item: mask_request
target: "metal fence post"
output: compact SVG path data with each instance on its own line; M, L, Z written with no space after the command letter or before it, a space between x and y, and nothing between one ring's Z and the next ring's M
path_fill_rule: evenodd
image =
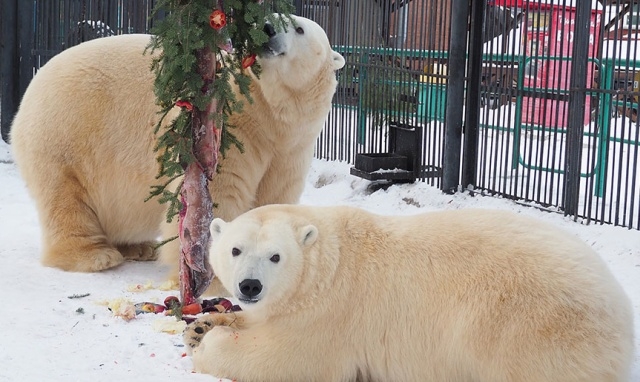
M580 190L580 180L583 137L586 94L589 35L591 16L591 2L577 2L574 31L579 31L588 33L574 33L574 42L572 54L568 109L567 139L565 161L565 181L563 198L564 214L577 216Z
M0 9L2 16L2 22L0 25L0 129L2 138L5 142L9 142L9 132L12 119L14 114L17 109L19 101L18 84L17 86L19 58L17 52L17 16L18 0L0 0Z
M448 193L456 193L460 180L461 146L462 136L464 95L467 40L467 32L470 0L452 0L450 35L450 53L448 63L449 76L447 88L446 120L444 146L442 191Z
M34 64L33 56L34 40L34 1L18 1L17 18L18 22L17 27L18 51L17 52L20 58L19 67L20 69L18 85L19 96L16 105L17 107L33 76Z
M480 86L482 78L482 61L483 37L484 17L486 6L486 1L474 1L471 7L471 27L470 36L468 69L469 77L465 106L464 133L463 155L462 162L462 186L466 189L470 184L475 186L478 155L477 149L478 145L479 112L480 102Z

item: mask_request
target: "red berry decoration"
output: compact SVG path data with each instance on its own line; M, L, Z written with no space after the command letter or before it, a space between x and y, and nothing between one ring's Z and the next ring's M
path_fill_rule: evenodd
M247 69L248 68L254 64L256 60L256 55L254 54L251 55L243 58L241 62L241 65L243 69Z
M210 25L213 29L218 30L222 29L226 24L226 15L221 11L217 9L213 11L209 17Z
M188 101L180 100L176 102L176 106L181 107L183 107L190 111L194 110L193 109L193 105Z

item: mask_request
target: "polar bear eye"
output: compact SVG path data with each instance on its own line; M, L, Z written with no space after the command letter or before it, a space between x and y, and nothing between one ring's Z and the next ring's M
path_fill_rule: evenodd
M274 255L270 257L270 261L274 263L278 263L280 260L280 255L278 254L274 254Z
M234 247L232 250L232 256L235 257L240 255L241 254L241 250L237 248Z
M302 27L298 27L295 29L296 33L297 33L301 35L305 34L304 33L304 29Z

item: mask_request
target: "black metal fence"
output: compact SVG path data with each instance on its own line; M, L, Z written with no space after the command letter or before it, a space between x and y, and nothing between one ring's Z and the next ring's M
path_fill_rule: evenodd
M348 60L340 76L340 86L325 130L318 144L318 156L355 163L352 173L371 179L421 179L448 191L464 189L531 202L594 222L602 222L640 229L640 130L637 117L640 74L640 7L635 1L517 0L468 1L464 0L322 1L299 1L299 14L316 20L333 34L332 39ZM397 150L397 134L408 129L416 131L410 138L422 140L417 151L407 154L406 149ZM400 168L395 171L381 171L376 165ZM414 155L419 156L419 163L413 167ZM408 162L396 157L409 156Z
M21 98L35 72L52 57L66 48L94 38L126 33L148 33L153 24L153 20L149 18L154 5L154 0L0 0L0 83L2 83L0 117L2 138L7 141L11 121Z
M477 144L478 163L474 186L493 192L556 207L569 214L583 217L588 221L604 222L640 229L640 187L638 110L638 70L640 66L638 17L640 9L629 2L555 1L553 6L537 2L516 2L509 8L514 15L522 15L521 27L484 45L482 65L485 83L480 94L494 103L480 114L477 130L480 138Z
M330 0L325 1L297 1L298 14L313 19L324 27L336 50L340 51L346 59L346 66L339 72L339 86L334 101L334 107L318 143L317 155L323 158L355 162L357 156L363 153L385 153L399 144L405 149L393 149L396 158L401 150L406 158L404 165L409 171L402 173L387 172L385 176L403 180L422 179L440 187L442 177L445 110L448 76L442 72L448 58L451 11L451 1L342 1ZM409 141L420 138L420 145L404 144L395 139L396 131ZM367 179L376 179L375 174L368 174ZM372 160L387 159L374 156Z
M353 174L374 180L410 181L419 179L449 192L461 190L493 194L545 206L588 221L610 223L640 230L640 130L638 119L640 69L640 7L635 1L525 0L295 0L297 13L323 25L336 50L344 55L348 64L339 72L339 85L333 108L317 146L317 157L354 163ZM3 139L22 94L35 70L60 50L85 40L106 35L148 31L154 21L147 19L154 2L150 0L0 0L0 66Z

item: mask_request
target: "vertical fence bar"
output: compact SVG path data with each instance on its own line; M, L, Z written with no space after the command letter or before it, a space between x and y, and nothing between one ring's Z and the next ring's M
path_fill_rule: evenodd
M581 165L586 93L586 86L589 40L589 30L591 11L590 2L577 2L574 31L584 31L588 33L574 33L574 43L572 51L572 61L568 110L567 136L565 160L565 183L563 201L565 215L577 215L579 202Z
M12 119L14 114L17 110L20 98L18 91L18 86L17 82L19 70L19 58L17 52L18 47L17 36L17 16L18 0L0 0L0 10L2 14L2 23L0 23L0 129L2 138L5 142L9 142L9 132Z
M465 69L467 41L467 31L470 0L452 0L452 10L450 32L450 53L448 62L449 78L447 89L446 122L445 129L442 191L448 193L454 193L460 183L460 174L462 130L463 122L462 113L464 101L465 79Z
M478 138L479 118L480 96L480 88L482 77L482 61L484 16L486 5L486 1L473 1L471 8L471 25L469 51L469 60L467 65L469 76L468 87L466 95L465 110L464 133L464 143L462 167L462 185L465 189L470 185L475 185L478 156Z
M18 52L20 59L19 88L19 94L20 100L24 93L33 75L34 65L33 55L34 35L34 1L19 1L18 10L18 37L19 43Z

